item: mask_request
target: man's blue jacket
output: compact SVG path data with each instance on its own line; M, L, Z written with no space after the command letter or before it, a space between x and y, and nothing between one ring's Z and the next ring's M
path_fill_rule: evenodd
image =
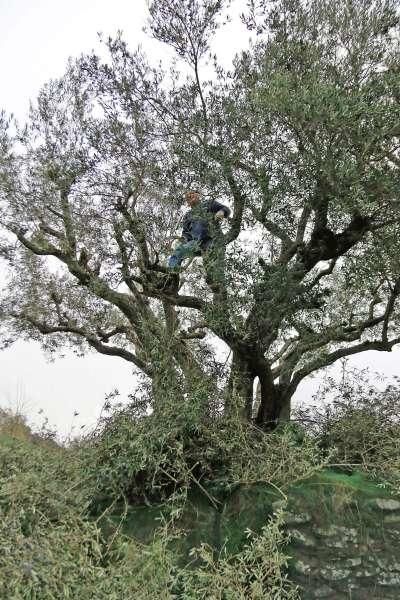
M186 241L199 240L202 246L211 240L209 228L210 222L210 216L215 214L220 211L223 211L225 217L229 217L231 212L229 208L222 204L214 200L210 200L201 202L189 210L184 216L183 221L182 236Z

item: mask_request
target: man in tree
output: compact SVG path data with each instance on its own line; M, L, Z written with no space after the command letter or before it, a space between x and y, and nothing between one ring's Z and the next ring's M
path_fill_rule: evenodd
M168 266L172 269L180 266L184 258L206 252L213 244L216 222L229 217L231 211L229 208L214 200L202 202L200 193L190 189L185 196L186 202L190 206L190 210L184 215L182 230L182 234L183 242L176 247L168 262Z
M167 289L172 292L176 292L179 287L179 277L176 271L181 265L185 258L203 255L206 272L206 281L217 290L218 275L223 271L222 254L218 250L218 238L222 235L217 223L230 216L230 209L215 200L202 201L200 192L190 189L185 195L185 199L190 209L183 217L181 242L174 248L173 254L168 258L168 268L175 272L167 273L158 285L158 289Z

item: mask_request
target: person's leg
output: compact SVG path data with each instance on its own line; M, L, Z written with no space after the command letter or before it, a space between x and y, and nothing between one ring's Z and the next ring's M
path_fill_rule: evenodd
M196 240L192 240L181 244L174 249L174 253L169 257L168 262L168 266L171 270L179 267L185 258L195 255L199 250L199 242Z

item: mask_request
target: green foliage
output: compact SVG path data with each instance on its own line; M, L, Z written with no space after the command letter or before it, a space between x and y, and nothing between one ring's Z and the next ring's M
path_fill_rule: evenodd
M67 450L36 446L17 440L8 439L0 444L0 505L1 513L0 538L0 596L6 598L37 600L60 598L102 599L132 597L140 599L193 598L292 598L288 591L290 587L282 573L286 559L280 548L283 542L278 523L270 523L260 535L253 538L241 553L231 558L215 558L210 548L203 546L196 553L200 567L177 566L178 557L173 550L173 540L180 535L173 527L166 525L158 529L152 543L145 545L123 535L119 527L112 534L106 535L98 520L90 518L87 510L90 494L93 490L84 468L88 463L82 460L82 450L78 448ZM243 577L237 590L230 575L238 568L243 569ZM230 589L228 597L224 591L229 581ZM207 587L212 591L212 596L207 594Z
M80 484L77 464L73 455L64 450L48 448L17 440L10 439L0 444L0 497L1 521L0 596L6 598L55 598L64 588L72 591L79 586L81 577L96 579L95 565L100 553L99 542L95 526L85 521L81 516L86 506L85 488Z
M335 460L350 468L359 468L373 476L384 477L394 482L400 482L400 390L398 381L386 387L383 391L370 383L371 375L366 371L353 370L348 373L339 384L328 377L325 386L318 395L318 405L299 410L297 416L310 424L309 429L318 439L321 447L335 449Z
M268 523L262 530L261 534L252 538L241 553L233 557L227 558L222 556L216 559L212 548L204 545L193 551L194 555L202 560L202 564L200 568L187 572L184 585L185 592L183 597L189 599L220 600L288 600L298 598L298 593L296 589L286 578L282 573L287 564L287 558L282 551L282 547L285 543L285 537L281 530L282 518L278 515L277 519Z
M323 467L329 459L319 450L317 441L287 426L267 435L238 416L210 418L199 418L192 405L186 404L175 406L171 403L165 412L141 417L137 415L135 405L117 410L104 420L93 437L87 443L87 470L95 481L95 492L100 504L125 497L132 502L143 501L162 502L177 494L183 501L190 487L210 487L216 495L226 493L238 486L264 482L284 488L295 481L311 475Z
M171 536L161 535L147 548L118 534L106 540L98 523L88 517L87 509L90 487L87 483L80 459L80 452L76 450L55 450L9 439L0 445L0 509L1 513L0 536L0 598L39 600L66 598L99 599L118 599L125 596L139 598L166 598L163 592L171 582L172 556L166 545Z
M323 421L308 433L300 426L289 424L267 434L236 416L205 416L192 404L167 402L165 411L148 415L134 401L130 406L111 410L91 437L66 448L3 434L0 441L0 597L31 600L67 598L97 599L119 598L196 600L295 599L298 593L287 577L286 538L282 531L282 516L279 512L271 517L273 498L299 500L313 513L318 496L319 510L329 515L335 514L359 496L368 514L369 498L389 495L398 481L398 450L391 427L399 427L395 410L396 389L391 388L382 394L363 394L349 383L346 388L355 395L345 397L348 412L360 410L359 427L353 432L359 444L367 442L368 436L360 429L363 422L372 444L368 460L358 461L359 474L347 475L329 471L333 444L340 460L355 458L356 440L349 444L346 413L341 405L329 422ZM270 499L258 515L259 520L245 543L246 517L241 511L250 509L261 485ZM204 504L204 537L193 538L195 546L188 557L190 530L196 526L196 513L189 506L195 492ZM149 503L153 505L148 536L140 542L138 513L128 507L146 510ZM364 474L377 474L380 469L392 486L383 491ZM218 538L208 537L219 514ZM367 408L376 421L363 420ZM379 417L383 427L374 430ZM125 500L125 510L121 510L121 500Z

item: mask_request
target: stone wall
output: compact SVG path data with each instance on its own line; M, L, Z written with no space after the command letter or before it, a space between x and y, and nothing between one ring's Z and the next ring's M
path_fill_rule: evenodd
M199 493L193 494L180 523L187 533L182 550L188 557L190 549L204 542L214 546L217 553L222 552L233 554L241 550L247 541L247 530L260 531L274 512L282 511L289 542L286 551L289 556L288 577L299 586L300 596L305 600L323 599L330 600L400 600L400 501L390 495L384 486L373 483L357 472L351 475L327 471L306 481L300 482L281 494L272 485L260 484L237 488L233 493L219 497L219 510L212 506L206 495ZM135 507L130 510L130 516L126 524L126 532L147 541L158 525L159 509L148 507ZM208 495L217 497L215 489L208 489Z
M289 554L293 557L290 563L290 578L300 585L303 599L317 599L338 600L351 598L355 600L400 599L400 502L394 499L382 498L370 498L368 503L363 503L361 511L356 498L353 499L353 507L349 504L332 516L336 523L320 524L321 518L316 514L316 510L308 512L296 511L296 506L292 504L291 510L284 513L287 530L290 536ZM340 525L344 512L354 511L351 525Z

